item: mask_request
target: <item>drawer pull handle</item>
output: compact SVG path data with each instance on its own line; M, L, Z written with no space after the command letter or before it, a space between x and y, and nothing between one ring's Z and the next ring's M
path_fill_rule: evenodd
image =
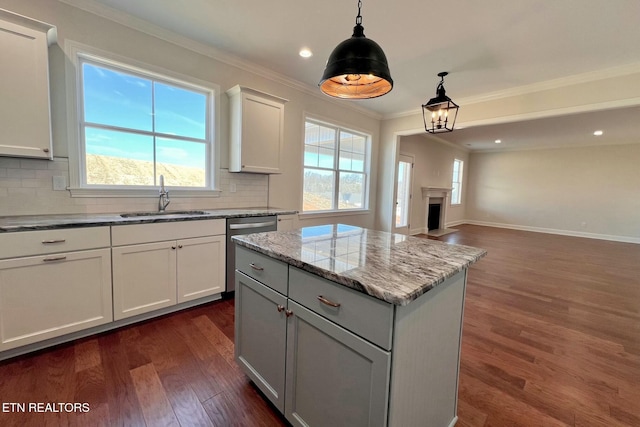
M320 294L317 298L318 300L324 304L335 308L338 308L342 305L339 303L333 302L325 298L321 295Z
M66 242L66 239L54 239L50 240L44 240L40 243L44 244L48 244L61 243Z
M285 313L286 317L289 317L293 315L293 311L291 310L285 310Z
M277 311L279 312L283 312L285 309L285 307L281 305L277 305Z
M259 271L263 271L265 269L262 267L258 266L253 263L250 263L250 267L255 270Z
M66 259L66 256L59 256L55 257L45 258L43 260L44 262L48 262L64 260Z

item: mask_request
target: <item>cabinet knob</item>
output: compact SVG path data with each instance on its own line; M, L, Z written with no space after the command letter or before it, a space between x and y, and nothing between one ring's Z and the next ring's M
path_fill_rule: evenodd
M281 305L277 305L277 311L280 312L284 311L285 309L285 307Z
M183 248L183 245L179 244L181 245L178 245L178 248L181 248L179 249Z
M176 248L176 246L171 246L171 247L174 251Z
M291 310L285 310L285 313L286 317L291 317L293 315L293 311Z
M49 148L43 148L43 152L48 153L50 151Z

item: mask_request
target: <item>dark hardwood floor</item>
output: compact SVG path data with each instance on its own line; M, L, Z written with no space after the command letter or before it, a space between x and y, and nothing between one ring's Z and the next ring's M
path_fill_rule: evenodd
M640 426L640 245L619 243L466 225L438 240L487 248L489 254L470 269L465 307L459 397L459 426ZM0 426L285 426L285 422L240 371L233 360L233 300L225 300L0 363ZM11 403L51 403L89 403L90 412L23 412L11 409Z

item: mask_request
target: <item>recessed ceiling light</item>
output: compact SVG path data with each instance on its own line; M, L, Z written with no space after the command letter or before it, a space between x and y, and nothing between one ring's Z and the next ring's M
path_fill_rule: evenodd
M496 139L494 142L497 144L500 144L502 141L500 139Z
M603 131L601 130L598 130L594 131L593 135L595 136L599 136L603 135Z
M299 55L304 58L308 58L312 56L313 55L310 49L306 48L304 48L300 50Z

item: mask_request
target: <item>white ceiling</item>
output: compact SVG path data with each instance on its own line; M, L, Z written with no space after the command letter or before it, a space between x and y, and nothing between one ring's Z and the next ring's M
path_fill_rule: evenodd
M445 83L448 95L455 100L474 97L585 73L640 63L640 0L485 0L481 1L461 0L363 0L362 12L365 35L379 43L387 55L394 84L393 90L385 96L369 100L346 101L385 116L416 110L428 99L434 96L438 71L450 71ZM98 3L133 16L241 59L292 78L305 85L316 88L329 54L338 43L351 36L357 10L357 0L187 0L62 0L71 3ZM471 144L471 149L481 149L480 143L464 137L476 127L451 133L447 138L456 143ZM307 60L297 54L303 46L311 49L314 55ZM585 131L593 132L592 119L575 120L577 125L587 124ZM518 132L512 124L505 127L505 132ZM497 138L484 133L478 140ZM513 138L524 144L523 136ZM568 128L566 123L552 126ZM543 129L550 126L534 126Z

